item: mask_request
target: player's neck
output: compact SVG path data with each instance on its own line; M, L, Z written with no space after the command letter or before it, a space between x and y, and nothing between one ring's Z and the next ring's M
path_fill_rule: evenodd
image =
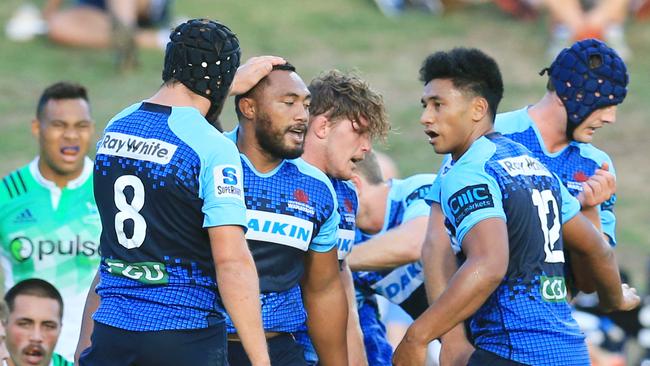
M387 207L387 201L390 187L385 181L377 185L368 185L364 187L364 191L362 194L365 196L363 200L368 204L363 211L363 215L358 215L357 220L357 226L363 231L368 234L376 234L383 228L385 215Z
M253 130L246 131L246 128L240 124L240 128L238 130L237 143L237 147L241 154L245 155L257 171L261 173L268 173L277 167L284 159L278 157L263 149L257 141Z
M316 139L308 132L305 138L305 148L301 158L308 163L319 169L327 174L326 167L327 169L326 150L324 147L323 142Z
M204 116L206 115L210 107L210 100L192 92L181 83L177 83L170 86L164 85L150 98L146 101L148 102L161 105L176 107L192 107L197 109Z
M563 106L557 103L552 94L548 93L545 97L527 110L530 117L539 131L543 140L546 150L550 153L555 153L565 148L569 143L566 134L567 117Z
M62 189L66 187L69 182L77 178L83 173L83 163L79 169L67 174L62 174L56 171L41 157L38 162L38 169L42 177L48 181L52 182L58 187Z

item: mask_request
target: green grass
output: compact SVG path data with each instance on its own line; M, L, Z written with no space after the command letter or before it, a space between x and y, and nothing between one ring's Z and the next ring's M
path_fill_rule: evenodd
M417 79L419 66L424 57L431 52L456 46L480 47L497 59L504 75L506 91L500 110L504 111L534 103L543 91L545 80L536 73L549 63L544 56L547 28L546 21L519 22L504 15L490 5L476 6L441 17L412 12L395 19L387 19L380 14L370 0L299 1L295 0L256 1L246 0L176 0L176 14L189 17L203 16L217 18L229 25L240 37L245 58L262 54L279 54L292 62L306 81L326 69L356 70L384 95L396 131L380 149L387 151L396 159L403 175L436 170L439 160L425 141L419 123L421 86ZM45 86L60 79L76 80L88 86L99 133L108 119L121 108L151 95L160 83L162 53L153 51L143 53L142 67L135 73L119 76L113 72L111 52L73 49L55 46L43 39L22 43L9 42L2 34L0 42L0 132L2 139L0 146L0 173L4 174L30 160L38 149L29 132L29 121L33 118L36 99ZM599 132L595 143L613 156L618 175L618 217L619 255L624 265L640 271L650 250L650 184L650 165L645 160L650 154L646 108L650 95L650 28L645 24L631 24L628 30L629 41L635 56L629 63L631 79L629 96L621 107L617 124ZM21 0L3 0L0 4L0 24L4 25ZM231 106L223 114L226 127L233 126L234 116ZM640 272L634 280L642 281Z

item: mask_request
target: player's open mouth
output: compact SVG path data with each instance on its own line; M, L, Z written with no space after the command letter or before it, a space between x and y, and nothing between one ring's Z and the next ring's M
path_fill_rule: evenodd
M295 140L301 141L303 140L305 136L306 130L307 129L305 125L296 125L287 130L287 133L291 135Z
M78 146L68 146L60 148L60 152L64 161L70 163L76 162L78 158L80 147Z
M439 136L438 134L434 132L429 130L425 130L425 134L429 137L429 143L432 143L435 138Z

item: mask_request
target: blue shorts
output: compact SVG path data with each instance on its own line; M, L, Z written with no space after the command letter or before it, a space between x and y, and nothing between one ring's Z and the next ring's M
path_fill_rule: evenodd
M313 345L306 329L302 331L294 332L293 334L296 340L296 342L302 346L304 351L304 357L308 364L313 365L318 364L318 356Z
M303 348L296 342L291 334L284 333L267 340L270 358L272 366L308 366L303 356ZM228 341L228 360L231 366L250 366L251 364L241 342L237 341Z
M386 332L384 324L379 320L379 313L376 304L370 303L364 301L358 309L360 323L363 334L365 347L369 366L377 366L390 365L392 361L392 347L388 342L386 336Z
M94 321L94 328L91 338L91 346L81 353L80 366L166 366L188 365L205 366L227 366L226 330L224 322L202 329L158 331L145 332L137 331L131 331L113 327Z

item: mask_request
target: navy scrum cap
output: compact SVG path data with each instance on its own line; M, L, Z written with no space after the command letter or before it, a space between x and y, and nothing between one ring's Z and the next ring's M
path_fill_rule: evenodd
M625 63L614 50L601 41L594 39L587 39L575 43L570 47L561 51L548 70L552 82L556 92L563 102L566 110L569 122L575 127L594 111L603 107L620 104L625 99L629 79Z
M170 41L167 45L162 76L163 82L173 78L179 81L193 92L206 98L211 101L211 110L218 108L227 95L236 71L239 66L241 53L237 37L228 27L218 22L206 19L193 19L177 26L170 35Z

